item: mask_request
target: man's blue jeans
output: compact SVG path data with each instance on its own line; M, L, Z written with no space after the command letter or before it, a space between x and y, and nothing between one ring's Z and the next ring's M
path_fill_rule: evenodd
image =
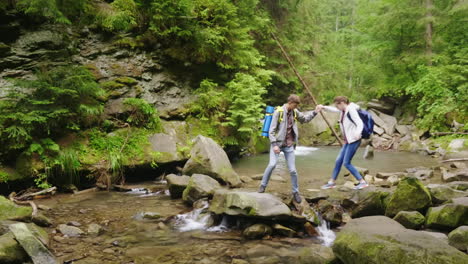
M361 143L361 139L357 141L350 144L344 144L336 160L335 167L333 171L332 178L334 180L336 180L340 171L342 166L344 165L357 180L362 180L362 177L359 172L351 163L351 161L358 149Z
M289 147L280 147L280 149L284 154L291 177L292 191L294 193L298 192L298 177L295 165L295 150L293 145ZM261 186L266 187L270 179L270 177L277 164L279 154L274 153L273 146L270 146L270 158L269 163L265 171L262 179Z

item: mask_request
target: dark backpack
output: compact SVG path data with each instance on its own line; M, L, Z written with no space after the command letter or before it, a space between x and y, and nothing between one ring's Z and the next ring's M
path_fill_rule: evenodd
M364 110L359 109L357 111L364 125L363 124L362 138L365 139L369 139L373 132L374 125L374 121L371 114L368 112ZM348 117L356 126L356 124L352 119L348 111Z

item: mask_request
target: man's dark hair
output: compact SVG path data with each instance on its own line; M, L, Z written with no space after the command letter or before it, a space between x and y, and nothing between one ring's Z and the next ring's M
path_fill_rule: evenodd
M334 103L339 103L343 102L347 104L349 104L349 99L345 96L336 96L334 99Z
M288 99L288 103L293 103L300 104L300 100L299 96L295 94L290 94L292 95L289 95Z

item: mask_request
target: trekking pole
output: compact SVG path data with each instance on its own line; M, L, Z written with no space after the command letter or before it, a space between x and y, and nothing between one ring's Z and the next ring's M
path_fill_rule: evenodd
M283 55L286 59L294 72L306 90L311 97L313 102L316 105L314 106L318 105L317 101L316 100L308 86L303 79L295 67L291 59L282 45L276 36L272 31L271 34L273 38L276 42L278 46L281 50ZM342 147L343 143L341 139L338 135L334 128L326 118L322 111L320 113L322 117Z

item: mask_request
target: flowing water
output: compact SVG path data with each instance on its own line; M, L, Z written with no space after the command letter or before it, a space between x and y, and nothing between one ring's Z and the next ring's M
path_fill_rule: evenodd
M104 233L97 237L65 238L59 235L51 228L51 249L62 263L142 263L146 264L207 263L231 263L235 258L246 259L253 263L297 263L294 257L301 254L303 248L309 248L315 244L332 245L336 235L334 231L330 229L325 221L316 229L320 236L312 238L289 238L275 237L265 240L246 241L241 238L241 231L235 218L226 216L216 220L205 213L209 202L198 202L193 210L180 200L171 200L165 187L165 181L141 183L128 193L108 192L94 192L77 195L58 195L52 199L38 202L53 208L45 214L50 217L56 225L77 221L85 232L89 224L95 223L104 227ZM329 176L336 155L339 149L334 147L318 148L297 147L296 153L301 190L319 187ZM372 161L362 160L360 151L356 158L356 165L369 168L373 174L378 171L400 171L409 167L435 165L435 160L418 154L389 152L378 152ZM240 175L253 175L262 173L268 161L268 155L260 155L241 159L233 165ZM267 190L280 196L288 195L289 181L284 162L281 158L275 174L282 176L287 182L272 182ZM258 187L259 181L253 181L244 187L254 190ZM150 218L156 214L160 214L162 219L168 219L162 224L160 220ZM149 193L149 189L159 191ZM151 217L145 218L145 214Z

